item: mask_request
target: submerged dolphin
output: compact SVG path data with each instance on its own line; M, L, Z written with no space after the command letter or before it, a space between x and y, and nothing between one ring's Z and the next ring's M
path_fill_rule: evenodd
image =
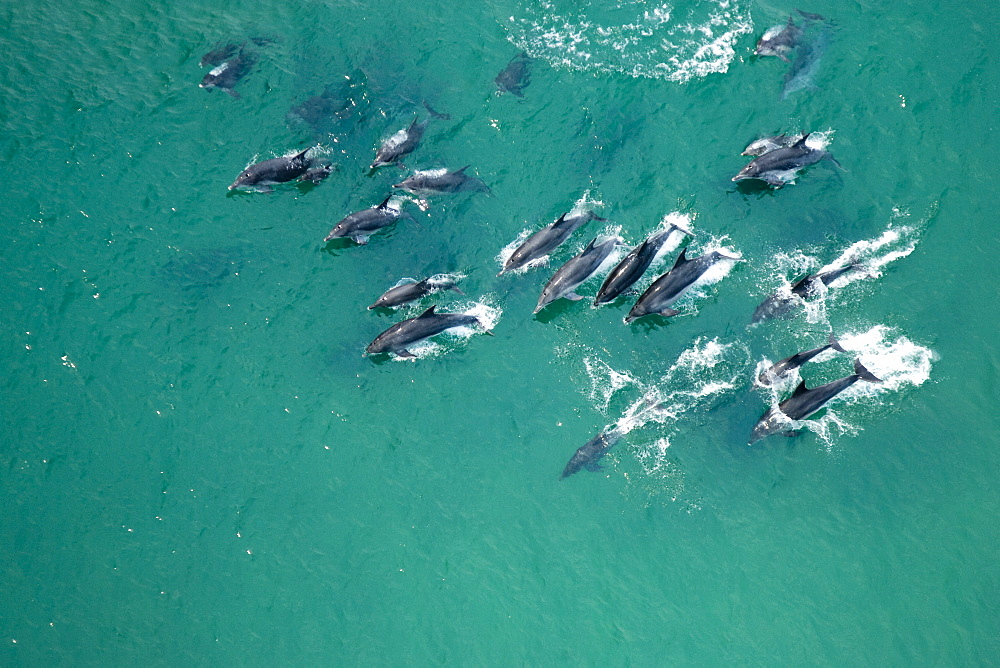
M383 142L376 152L376 156L371 166L372 169L398 162L400 158L412 152L418 146L429 123L429 119L421 123L415 117L409 127L399 130Z
M680 312L668 307L673 303L715 263L723 259L736 260L740 259L716 251L688 260L684 248L678 257L672 269L658 278L639 298L625 318L626 325L639 318L653 314L669 317Z
M306 156L311 147L290 156L275 158L252 164L245 169L228 188L229 190L238 189L252 189L262 192L271 192L271 185L291 181L301 176L307 172L310 166L310 161Z
M411 217L400 209L389 204L393 196L389 195L379 205L350 214L339 222L323 240L328 242L336 238L350 238L359 244L366 244L370 235L376 231L393 223L403 216Z
M755 310L750 321L754 323L771 318L787 318L795 306L816 295L818 291L815 281L819 281L824 285L828 285L845 273L857 269L859 264L853 263L844 267L817 274L808 274L793 285L788 293L781 290L777 291L766 298Z
M803 40L796 50L796 56L784 78L781 98L785 99L792 93L805 88L816 88L814 80L823 56L830 43L831 33L829 26L824 26L813 39Z
M829 159L838 164L827 151L810 147L806 144L809 134L805 134L792 145L767 152L755 158L741 170L736 176L732 177L732 182L748 179L760 179L772 186L779 187L793 180L798 170L818 162L824 159Z
M256 62L256 55L241 49L238 55L216 66L204 76L199 86L210 90L214 88L225 91L233 97L239 99L241 95L234 90L234 86L249 73Z
M693 234L676 224L671 224L669 228L655 233L646 239L632 250L608 275L598 292L593 302L595 306L613 301L635 283L643 274L650 265L664 243L673 231L677 230L683 234Z
M426 194L449 193L461 191L489 192L488 186L480 179L466 175L465 170L469 167L468 165L452 172L440 170L417 172L391 187L402 189L417 195Z
M366 354L393 353L401 357L415 357L406 347L451 328L475 324L485 329L485 325L475 316L455 313L435 313L435 306L431 306L419 316L396 323L383 332L366 347Z
M741 154L745 156L759 156L777 149L789 147L798 142L802 137L802 135L795 135L789 136L783 133L782 135L762 137L750 143Z
M499 94L509 92L518 97L523 97L523 90L530 82L530 65L532 60L525 51L513 57L503 71L496 76L495 81Z
M575 214L571 212L561 215L559 219L534 233L519 246L507 260L498 275L519 268L532 261L548 254L567 239L578 228L591 220L607 221L590 211Z
M769 385L795 369L800 367L818 355L831 349L844 353L848 352L840 344L831 333L828 344L815 349L797 353L776 363L759 374L758 381L761 385Z
M411 279L403 279L407 282L401 282L381 295L368 309L393 307L419 299L433 292L450 289L460 294L464 294L450 278L444 278L437 280L432 280L435 276L418 281Z
M545 286L533 313L537 313L543 308L555 300L563 297L575 301L584 298L574 292L577 287L593 275L621 241L617 238L610 238L596 246L597 238L595 237L582 252L569 260L555 272Z
M600 471L603 467L597 462L622 438L623 434L616 428L612 429L603 431L591 439L577 450L566 465L559 479L564 479L585 468L589 471L594 472Z
M791 396L783 401L775 408L769 409L760 419L753 429L750 440L751 444L769 435L780 432L794 436L794 431L788 430L788 420L800 420L808 417L819 410L829 401L859 380L875 383L883 382L863 366L858 358L854 360L854 374L808 390L803 380L798 386Z

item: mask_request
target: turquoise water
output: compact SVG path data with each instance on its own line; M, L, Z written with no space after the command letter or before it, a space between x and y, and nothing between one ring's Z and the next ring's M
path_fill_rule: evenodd
M1000 662L997 388L994 140L998 122L996 3L809 5L835 23L813 85L780 100L785 63L751 55L757 38L793 8L768 3L503 1L432 6L392 2L264 3L97 3L4 5L0 151L5 169L0 514L0 661L7 665L105 665L694 664L979 665ZM532 317L540 289L554 269L600 232L637 244L670 213L691 222L690 253L725 247L746 260L723 267L680 303L681 316L622 325L629 300L599 308L564 301ZM853 388L797 436L745 444L756 419L791 388L772 393L751 385L761 364L822 344L831 328L887 383ZM443 196L362 246L323 244L323 237L345 214L380 202L407 171L367 171L379 141L410 122L424 100L451 120L434 119L407 169L470 167L493 191ZM732 184L749 140L782 131L818 131L844 169L820 163L778 191ZM380 331L430 304L488 314L494 335L442 336L415 361L368 359L361 352ZM326 182L263 194L229 193L226 187L247 164L314 144L339 168ZM610 221L583 227L541 268L497 278L504 248L583 201ZM792 319L747 326L754 307L786 281L839 260L866 267ZM218 42L269 36L237 98L199 88L201 56ZM400 277L461 273L464 297L447 292L397 315L365 309ZM317 134L285 115L331 82L353 92L354 113ZM575 449L612 423L629 431L598 472L557 479ZM494 76L523 48L535 58L524 99L495 95ZM810 387L848 374L849 358L833 355L801 370Z

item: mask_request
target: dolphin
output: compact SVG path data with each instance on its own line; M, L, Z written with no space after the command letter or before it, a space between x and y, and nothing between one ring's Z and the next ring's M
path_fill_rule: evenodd
M475 324L485 328L483 324L476 316L456 313L435 313L435 306L431 306L419 316L396 323L376 337L366 348L366 354L393 353L401 357L416 357L406 347L440 333L451 328Z
M411 279L405 279L379 297L368 309L394 307L423 297L434 292L447 289L451 289L460 294L465 294L456 286L455 281L448 278L432 280L435 276L418 281Z
M748 179L760 179L775 187L779 187L793 180L798 170L818 162L824 159L829 159L839 166L836 160L825 150L811 148L805 144L809 136L808 132L790 146L769 151L755 158L741 170L736 176L732 177L732 182Z
M786 55L797 46L803 30L795 24L790 14L787 22L784 26L775 26L767 30L757 43L754 54L758 56L776 56L787 62L791 62Z
M622 438L623 433L615 428L603 431L591 439L577 450L566 465L559 479L564 479L585 468L589 471L596 472L604 468L597 462Z
M429 119L420 124L415 117L409 127L399 130L383 142L376 152L376 156L371 166L372 169L398 162L400 158L412 152L418 145L429 123Z
M794 431L788 430L788 421L805 419L819 410L829 401L859 380L880 384L882 380L876 377L862 365L859 359L854 359L854 374L808 390L804 380L800 383L791 396L783 401L775 408L769 409L760 419L753 429L750 440L751 444L769 435L780 432L794 436Z
M516 249L507 260L498 275L519 268L532 261L548 254L567 239L578 228L591 220L605 222L606 218L602 218L589 211L577 214L569 213L562 214L555 222L550 224L533 234Z
M256 58L254 54L241 49L238 55L221 63L205 74L199 86L208 89L216 88L225 91L233 97L239 99L241 95L234 90L234 86L249 73L256 62Z
M640 278L652 262L662 246L673 231L677 230L684 234L693 234L676 224L671 224L668 229L659 231L650 236L632 250L608 275L598 292L593 303L596 306L613 301L624 292Z
M831 333L827 344L815 349L797 353L776 363L759 374L758 381L761 385L769 385L795 369L800 367L818 355L830 349L845 353L846 351Z
M668 307L673 303L716 262L723 259L736 260L740 259L716 251L688 260L684 248L678 257L672 269L658 278L639 298L624 320L627 324L645 315L658 314L668 318L680 312Z
M358 244L366 244L370 235L376 231L395 222L401 217L413 217L408 214L404 213L398 208L390 205L391 195L384 199L379 205L350 214L341 220L324 239L325 243L337 238L349 237Z
M620 243L620 239L613 237L596 246L597 239L595 236L582 252L569 260L557 270L544 287L534 312L537 313L543 308L555 300L563 297L575 301L583 299L573 291L594 274L614 249Z
M310 167L296 179L303 182L307 181L311 182L315 185L317 185L328 177L333 170L333 165L329 163L325 162Z
M845 273L857 269L859 265L855 262L844 267L817 274L809 274L793 284L789 293L779 290L767 297L755 310L751 319L753 324L769 318L787 318L795 306L816 295L818 291L815 281L819 281L824 285L828 285Z
M802 41L796 50L796 56L784 78L781 98L786 99L790 94L805 88L815 88L814 79L822 58L830 43L831 35L831 29L826 25L813 39Z
M498 89L498 95L508 91L519 98L523 98L523 90L530 82L530 67L532 60L525 51L513 57L505 68L494 78Z
M748 156L759 156L779 148L786 148L792 146L800 140L803 135L795 135L789 136L785 133L775 136L766 136L753 141L745 148L741 155Z
M305 155L313 147L310 147L290 156L285 156L267 160L253 164L245 169L228 188L229 190L238 189L252 189L261 192L272 192L271 185L290 181L299 177L307 172L310 166L310 161Z
M419 171L408 177L401 182L392 186L409 192L415 195L445 193L464 191L489 192L489 189L483 181L475 177L468 176L464 173L468 165L450 173L445 170Z

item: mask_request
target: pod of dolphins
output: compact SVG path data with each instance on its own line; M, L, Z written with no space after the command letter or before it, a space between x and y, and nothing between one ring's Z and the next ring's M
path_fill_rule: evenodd
M796 10L804 23L797 24L793 15L784 25L769 29L756 44L755 56L775 56L791 65L782 96L805 86L822 53L830 27L823 17ZM753 158L731 181L758 180L776 189L793 182L802 169L825 160L840 166L830 153L808 143L811 134L765 136L750 143L742 154ZM623 320L627 324L651 315L670 317L680 312L672 306L717 262L742 260L717 250L690 259L683 247L669 270L656 278L636 300ZM807 418L857 381L881 382L855 358L853 374L809 390L803 380L789 397L765 413L753 428L750 443L775 433L794 434L794 421ZM374 338L365 348L365 354L415 357L412 346L452 328L474 326L492 335L486 324L472 314L438 312L432 305L417 316L397 322ZM228 189L270 193L275 185L306 181L318 185L334 171L332 163L308 155L321 147L310 147L246 166ZM555 271L545 285L533 312L537 314L558 299L581 300L577 288L594 276L623 241L617 237L596 237ZM674 224L655 232L632 249L608 274L593 299L594 307L614 302L640 280L672 233L693 237L693 232ZM507 257L497 276L522 270L544 259L589 221L607 222L592 211L574 209L533 233ZM221 43L201 58L201 67L212 67L200 84L201 88L222 90L239 99L235 86L251 72L259 57L253 46L266 47L273 40L257 37L238 43ZM375 232L411 215L402 209L409 196L388 194L381 203L345 215L324 238L324 243L345 238L363 246ZM753 323L787 316L843 274L860 269L855 263L799 279L788 290L776 292L759 305L750 317ZM444 169L416 171L391 188L416 197L465 192L492 193L480 178L467 174L467 166L451 171ZM419 280L403 279L379 297L368 309L389 309L418 300L445 289L463 294L452 277L438 275ZM431 121L417 118L384 140L376 149L370 172L392 164L403 169L402 159L414 153ZM600 471L599 461L625 434L618 427L607 427L575 452L562 473L562 479L582 470ZM533 59L524 51L514 56L494 80L498 96L507 93L522 99L529 83ZM761 385L772 384L826 351L846 352L831 333L827 345L792 355L762 372L756 380ZM319 115L340 114L325 103ZM431 117L448 119L425 104ZM311 109L301 105L298 115L306 118ZM416 199L422 209L429 205Z

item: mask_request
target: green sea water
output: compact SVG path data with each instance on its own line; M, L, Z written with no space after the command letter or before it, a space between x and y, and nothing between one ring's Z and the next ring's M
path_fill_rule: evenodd
M1000 663L1000 474L995 230L997 188L992 163L999 118L997 3L822 3L801 8L827 17L830 42L807 86L781 99L787 63L752 55L756 39L795 8L767 2L520 0L432 4L389 2L146 2L0 3L0 154L4 175L0 362L0 663L7 665L987 665ZM630 299L597 309L566 300L531 315L551 272L599 233L639 244L670 213L690 222L689 255L723 247L744 261L724 264L678 305L682 315L622 324ZM856 385L796 435L746 444L756 419L792 390L754 387L762 365L824 343L831 330L886 383ZM409 170L466 166L493 191L441 196L362 246L321 241L339 219L381 201ZM749 140L778 132L816 131L843 168L824 160L778 190L732 183ZM430 305L487 314L494 335L444 335L409 362L364 357L364 348L379 332ZM326 182L263 194L226 191L246 164L312 145L337 167ZM584 226L540 268L497 277L504 250L581 201L609 220ZM748 326L755 306L790 279L838 262L862 267L794 317ZM268 37L236 97L199 88L201 56L218 44ZM458 273L464 296L445 292L396 314L365 309L399 278ZM367 170L379 141L426 114L423 101L451 119L434 119L404 169ZM613 423L629 431L597 471L558 478L576 448ZM353 101L318 132L287 113L329 85ZM493 79L521 49L534 58L524 98L497 94ZM829 355L801 370L810 387L850 374L850 357ZM665 272L679 250L675 241L656 271Z

